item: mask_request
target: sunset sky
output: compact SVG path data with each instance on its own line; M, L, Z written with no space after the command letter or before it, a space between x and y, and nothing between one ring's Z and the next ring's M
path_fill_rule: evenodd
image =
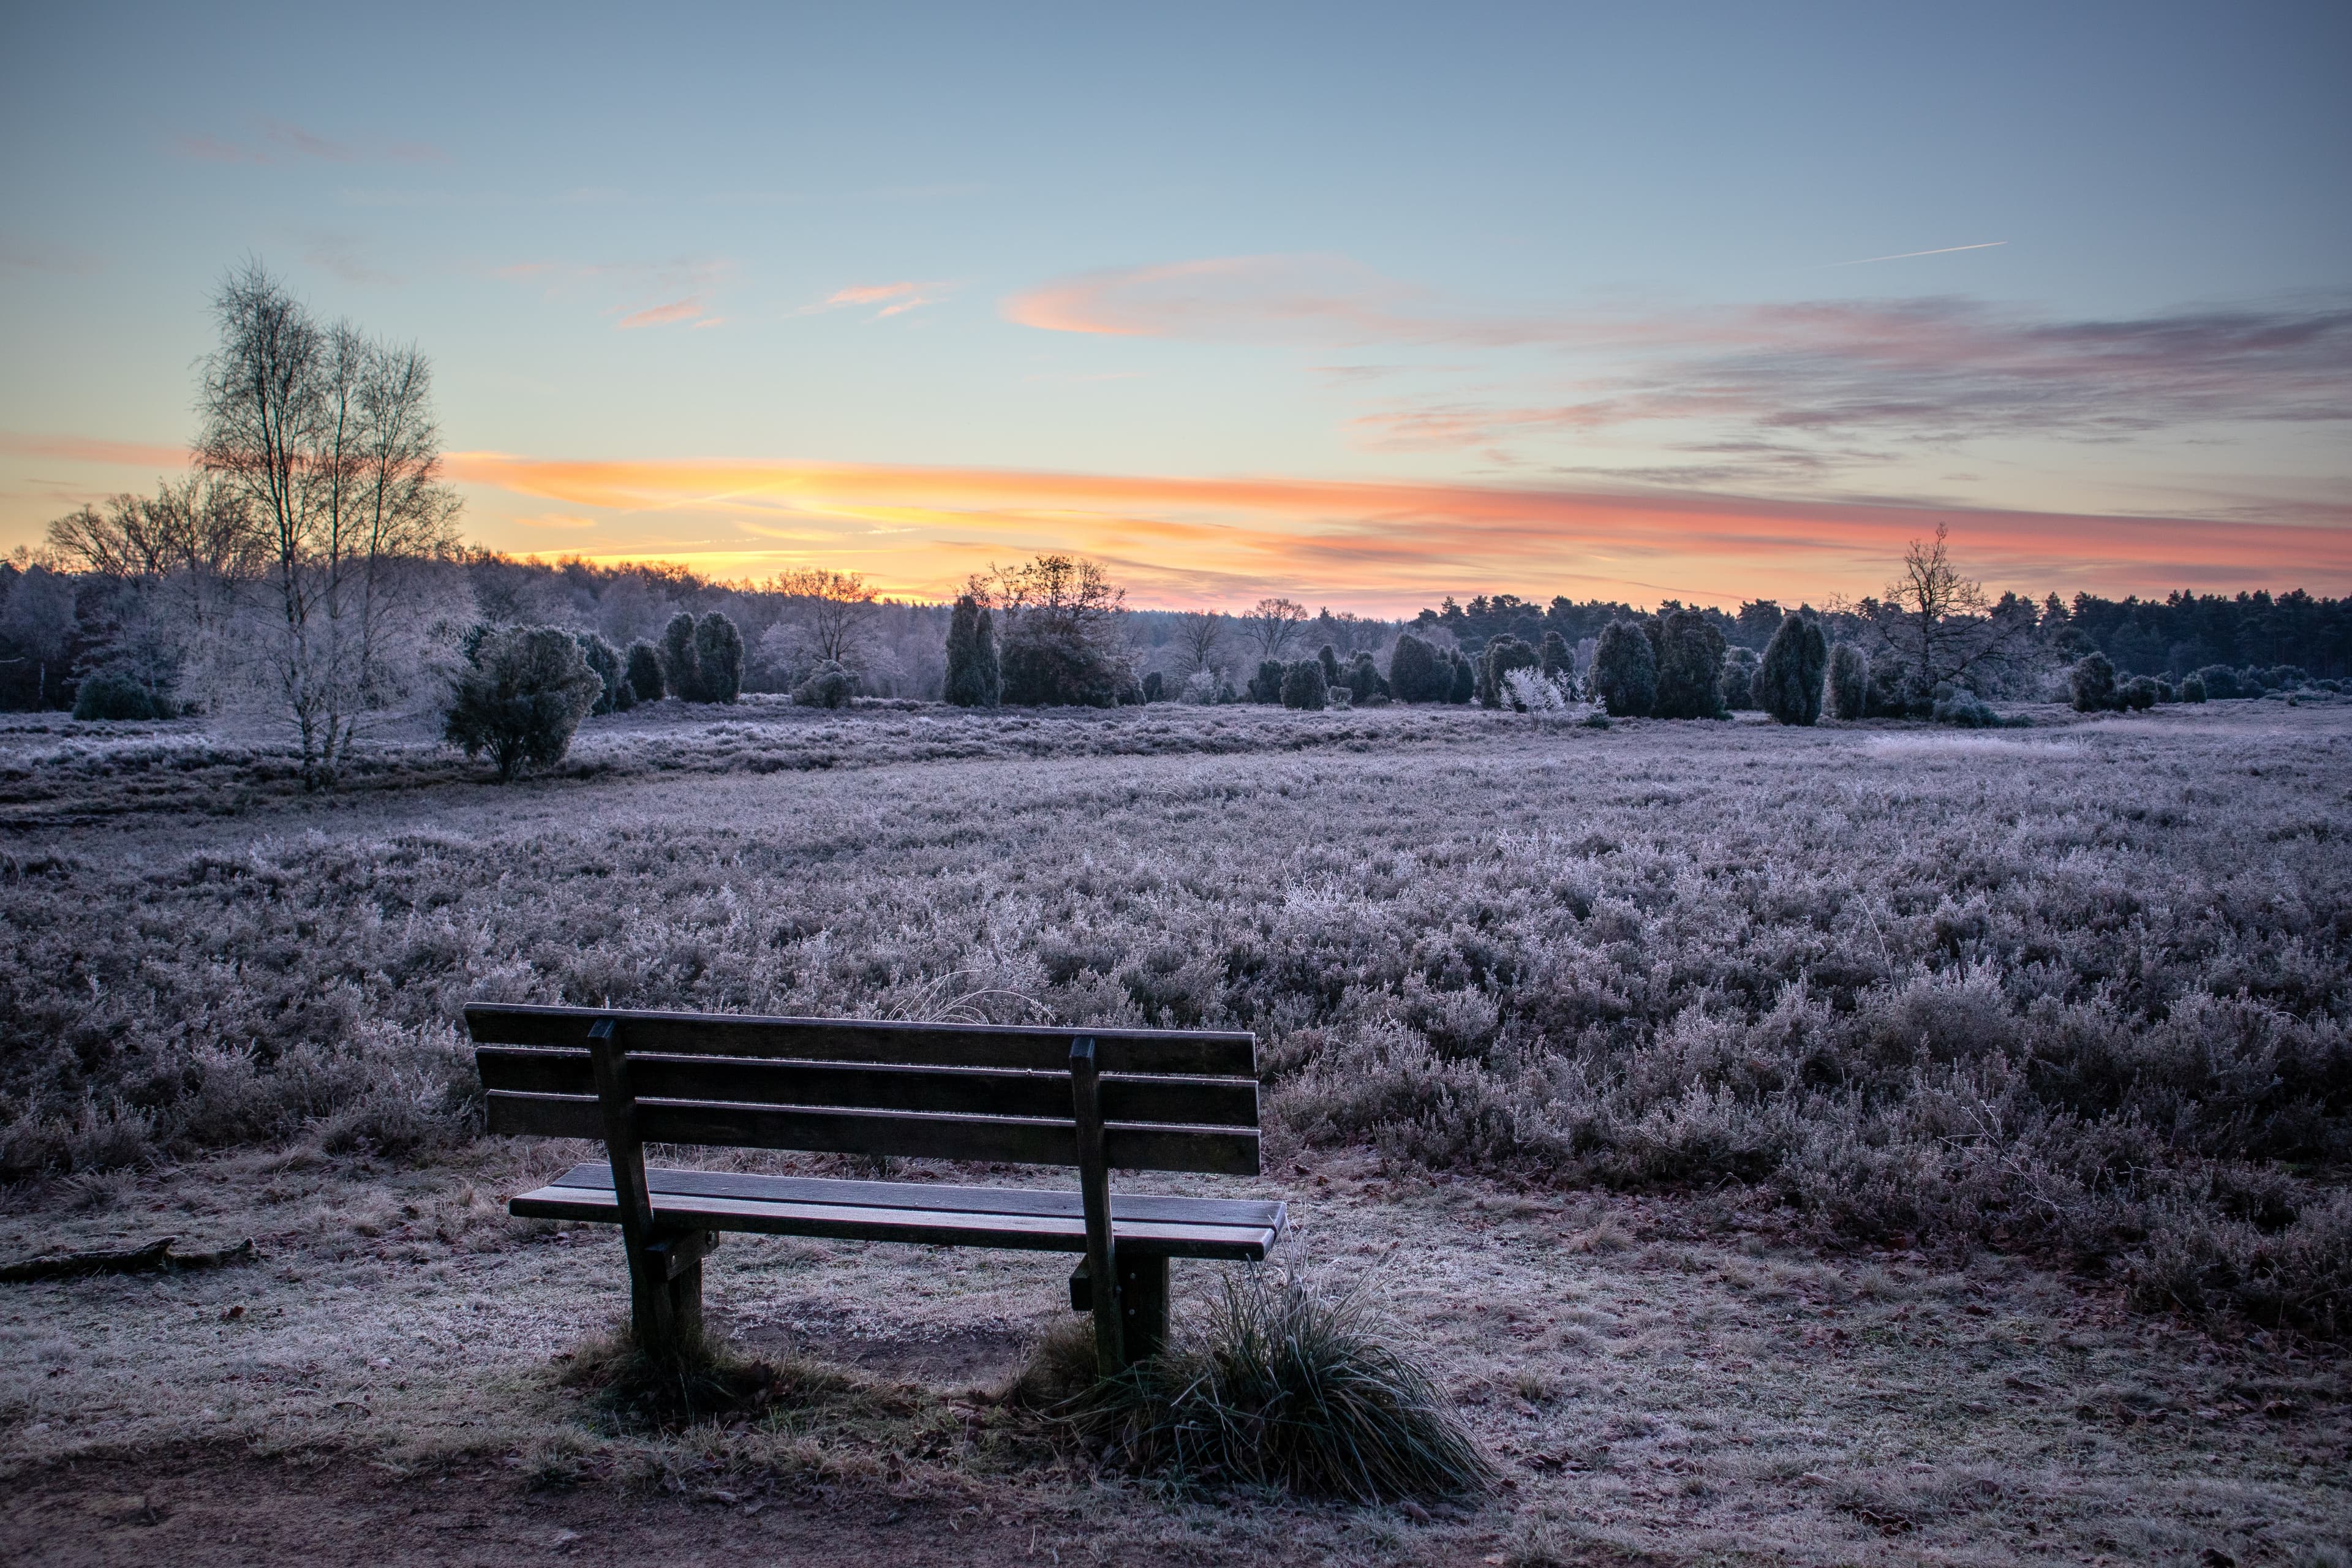
M2352 16L2345 5L2023 5L826 7L9 8L0 37L0 551L37 542L51 517L182 466L212 291L233 264L258 257L314 306L427 353L469 540L510 552L677 561L723 577L814 564L865 572L896 594L943 595L971 571L1051 548L1098 555L1141 605L1245 604L1265 593L1391 615L1480 590L1723 604L1869 592L1937 521L1990 587L2111 593L2352 587Z

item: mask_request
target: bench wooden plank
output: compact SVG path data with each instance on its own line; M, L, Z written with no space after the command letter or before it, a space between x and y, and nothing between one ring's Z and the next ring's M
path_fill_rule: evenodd
M1069 1120L1072 1111L1068 1074L990 1068L905 1067L634 1052L629 1053L631 1082L637 1098ZM1101 1079L1103 1110L1108 1121L1255 1128L1258 1123L1258 1087L1255 1080L1167 1076L1130 1076ZM581 1096L596 1092L587 1050L482 1046L475 1058L486 1090Z
M655 1225L662 1228L700 1228L861 1240L1084 1253L1087 1243L1083 1217L785 1203L656 1194L652 1204ZM1116 1222L1120 1247L1162 1256L1251 1261L1262 1260L1279 1235L1275 1229L1135 1220ZM551 1185L516 1197L508 1205L516 1216L586 1223L617 1223L621 1213L612 1190Z
M577 1047L596 1018L614 1017L628 1050L876 1064L999 1068L1066 1073L1069 1044L1076 1036L1094 1037L1105 1073L1254 1078L1255 1037L1246 1032L1127 1030L819 1019L472 1003L463 1009L471 1038L476 1045Z
M647 1167L646 1182L654 1196L720 1196L750 1200L825 1204L870 1208L906 1207L960 1212L1082 1218L1082 1195L1074 1191L971 1186L925 1183L874 1181ZM1220 1199L1163 1194L1114 1194L1110 1199L1113 1220L1151 1220L1281 1230L1286 1225L1286 1205L1279 1200ZM583 1162L553 1179L550 1185L611 1191L611 1168L603 1162Z
M825 1110L641 1100L636 1102L636 1134L644 1142L944 1159L968 1162L1074 1165L1077 1154L1072 1122L887 1111ZM1106 1129L1107 1157L1113 1168L1254 1175L1259 1173L1259 1141L1256 1130L1121 1124ZM595 1098L492 1092L486 1094L488 1128L494 1134L598 1138L604 1135L603 1115Z

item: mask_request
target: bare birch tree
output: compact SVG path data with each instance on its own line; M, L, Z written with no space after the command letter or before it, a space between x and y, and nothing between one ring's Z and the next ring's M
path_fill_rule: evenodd
M1239 617L1244 633L1257 646L1261 659L1278 659L1309 617L1304 607L1284 597L1265 597Z
M429 610L426 565L451 547L458 501L441 481L438 435L431 412L429 364L416 350L372 341L346 323L324 328L257 263L228 278L214 302L222 340L203 368L197 461L248 504L267 563L257 584L253 625L273 708L296 729L305 777L315 788L331 785L366 718L392 705L422 673L419 642Z
M1187 613L1178 619L1174 639L1184 674L1189 675L1215 668L1215 655L1223 643L1229 626L1228 616L1213 610Z

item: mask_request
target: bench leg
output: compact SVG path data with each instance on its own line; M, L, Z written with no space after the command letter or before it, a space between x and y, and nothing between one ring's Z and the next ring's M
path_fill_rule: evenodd
M1121 1310L1123 1349L1130 1363L1154 1357L1164 1348L1168 1330L1170 1261L1165 1255L1140 1255L1122 1249L1114 1264L1119 1283L1118 1301Z
M631 1258L632 1326L638 1345L648 1356L668 1360L698 1342L702 1329L703 1255L717 1242L716 1234L697 1231L661 1236Z

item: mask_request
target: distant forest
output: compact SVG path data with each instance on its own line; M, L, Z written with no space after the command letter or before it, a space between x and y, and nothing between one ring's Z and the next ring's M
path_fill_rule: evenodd
M744 690L786 692L806 675L806 642L793 635L796 597L781 579L763 584L713 582L675 566L528 562L486 551L460 550L451 565L467 583L480 620L496 624L551 625L597 631L618 647L656 637L677 611L723 611L740 629L745 647ZM2352 599L2321 599L2299 591L2225 595L2177 593L2161 601L2077 595L2069 605L2052 595L2032 610L2053 649L2069 658L2101 651L2125 677L2139 673L2177 680L2205 666L2297 667L2316 679L2352 676ZM0 565L0 710L70 708L78 674L107 659L121 633L112 605L119 585L103 574L41 563L24 552ZM1308 653L1328 644L1343 661L1362 651L1383 660L1401 630L1444 631L1468 655L1506 633L1533 646L1555 631L1572 647L1598 637L1611 622L1650 613L1629 604L1497 593L1445 600L1409 620L1391 621L1326 609L1299 623L1291 645ZM944 687L949 605L879 600L864 628L858 686L869 695L936 700ZM1160 670L1176 680L1198 665L1184 611L1129 610L1123 617L1140 675ZM1732 611L1701 610L1731 647L1761 651L1783 618L1783 605L1757 600ZM1237 616L1215 662L1240 670L1251 650ZM1860 624L1850 609L1820 612L1833 642Z

